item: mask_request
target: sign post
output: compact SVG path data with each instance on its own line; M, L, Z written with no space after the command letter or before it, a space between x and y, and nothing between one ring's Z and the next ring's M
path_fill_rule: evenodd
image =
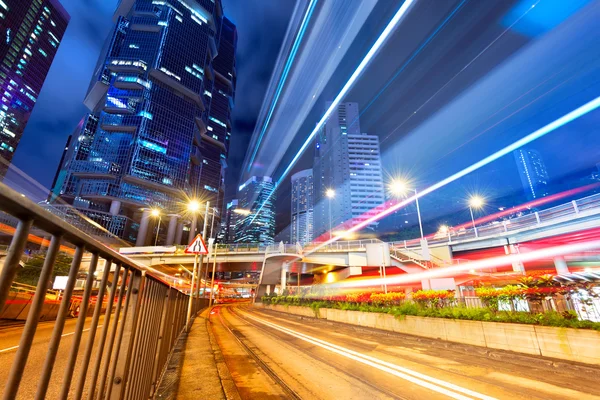
M194 254L194 265L193 269L191 285L190 289L188 306L186 324L186 328L189 333L190 325L192 311L194 299L195 292L194 288L196 283L199 286L199 278L197 283L196 277L198 270L198 255L208 253L206 246L202 238L202 235L198 234L185 250L185 253L190 254Z

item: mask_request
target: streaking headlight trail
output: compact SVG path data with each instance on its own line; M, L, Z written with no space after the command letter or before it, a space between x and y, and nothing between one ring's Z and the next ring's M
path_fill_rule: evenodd
M272 191L267 198L268 200L298 161L327 120L363 72L404 17L416 0L405 0L394 16L380 35L361 62L335 98L330 106L305 141L276 182ZM261 204L261 205L253 217L250 223L253 223L256 217L262 210L266 201Z
M539 138L600 107L600 97L598 97L568 113L560 118L550 123L483 159L437 183L402 201L357 224L346 230L346 233L350 233L355 232L409 204L416 200L461 178L481 168L521 147L526 145ZM324 242L309 253L316 251L323 246L327 245L343 238L342 236L336 236Z

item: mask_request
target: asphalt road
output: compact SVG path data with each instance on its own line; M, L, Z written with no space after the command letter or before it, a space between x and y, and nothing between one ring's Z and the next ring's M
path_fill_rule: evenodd
M37 389L37 385L45 359L54 326L54 321L39 323L29 356L28 362L22 378L17 399L33 399ZM23 328L23 324L11 324L0 327L0 397L3 393L6 381L15 356ZM64 328L48 392L46 398L55 399L59 397L61 383L71 347L73 343L73 335L77 319L67 319ZM72 392L79 376L81 364L80 359L88 342L91 316L86 321L79 350L79 358L76 364L71 387ZM96 336L97 341L103 324L104 316L100 316L99 327ZM88 377L98 350L94 349L91 359L92 363L88 369Z
M600 399L599 370L565 363L553 363L535 357L515 356L508 352L497 352L461 345L454 346L426 339L356 328L346 325L293 316L247 307L220 306L213 309L210 320L218 344L242 399L448 399Z

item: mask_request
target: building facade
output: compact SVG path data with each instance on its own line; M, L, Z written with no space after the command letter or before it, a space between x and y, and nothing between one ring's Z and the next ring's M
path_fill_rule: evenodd
M237 42L237 29L223 14L221 0L179 0L170 2L155 0L121 0L115 15L115 28L105 45L84 102L91 112L85 117L74 135L74 152L63 163L53 190L54 196L72 205L119 237L139 245L144 245L152 234L148 229L149 208L158 208L164 214L185 216L185 207L189 199L207 200L218 209L222 209L225 171L231 132L231 118L236 84L235 53ZM181 231L184 218L168 226ZM168 231L167 241L182 236Z
M295 173L291 178L292 187L291 200L291 225L289 243L296 243L305 244L311 242L313 238L313 193L314 189L313 178L313 169L308 169Z
M1 0L0 5L0 39L2 44L0 48L0 88L2 95L0 107L0 178L4 176L13 157L45 80L68 24L70 17L58 0Z
M317 137L315 145L314 178L314 238L328 239L327 234L330 224L333 229L344 230L376 214L375 208L380 206L385 202L385 197L378 136L360 132L360 125L358 103L340 103L330 117ZM366 229L375 229L378 223L372 223ZM326 195L328 190L334 191L332 198Z
M545 165L540 153L533 149L528 149L522 148L513 152L519 173L520 179L525 193L528 199L531 200L548 195L549 185L549 176Z
M236 228L235 243L250 243L273 244L275 233L275 205L276 197L274 191L274 185L271 177L259 177L253 176L243 184L239 186L238 195L238 219L236 223Z
M227 203L224 215L221 222L220 233L219 231L218 239L220 243L235 243L236 226L238 219L239 215L237 211L238 205L238 199L233 199L231 202Z

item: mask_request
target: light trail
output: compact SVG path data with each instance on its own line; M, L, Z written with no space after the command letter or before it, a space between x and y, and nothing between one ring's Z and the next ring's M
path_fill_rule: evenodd
M453 277L463 273L467 273L473 270L475 271L510 265L517 263L522 263L568 255L591 250L600 249L600 240L594 240L585 242L551 247L533 251L526 253L512 254L469 262L462 265L449 266L417 273L405 274L387 278L379 278L346 282L341 282L321 285L322 287L331 288L341 288L358 287L379 286L384 284L391 285L398 285L419 282L423 280L448 277Z
M417 0L405 0L394 16L380 35L361 62L335 98L330 106L288 165L279 178L275 183L273 188L267 197L262 203L250 222L250 226L263 209L265 204L271 197L283 180L295 165L306 150L316 135L347 93L353 86L355 82L361 75L364 70L370 63L374 56L378 53L380 49L411 7Z
M426 388L447 396L451 398L464 400L469 399L494 400L495 398L477 392L403 367L349 349L299 332L254 316L244 313L245 317L259 323L327 350L390 374L415 384Z
M278 84L274 98L260 134L249 162L247 170L249 173L261 143L275 109L279 98L297 52L313 12L317 2L317 0L311 0L303 19L302 23L294 42Z
M509 145L477 162L425 189L401 202L400 202L357 224L348 229L345 233L353 233L409 204L418 199L483 167L505 155L539 138L600 107L600 96L594 99L550 123ZM343 236L336 236L320 244L306 255L310 254L327 245L343 238Z

